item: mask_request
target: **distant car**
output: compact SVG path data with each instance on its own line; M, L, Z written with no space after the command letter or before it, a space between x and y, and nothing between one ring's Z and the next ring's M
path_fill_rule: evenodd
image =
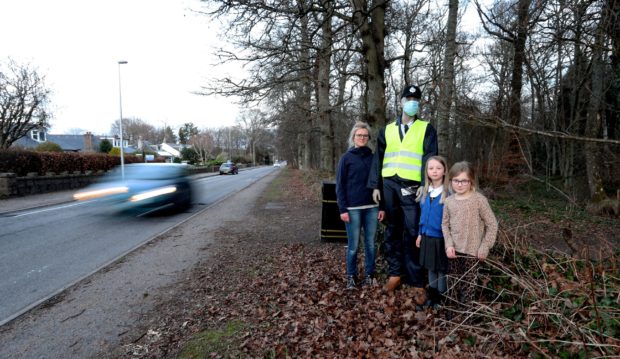
M238 167L232 163L224 163L220 165L219 169L219 173L220 175L227 174L231 174L235 175L238 174Z
M109 174L104 176L100 181L81 190L74 194L74 199L84 201L82 200L96 199L110 206L110 209L117 211L129 211L134 210L147 213L168 209L184 210L190 208L192 203L192 188L191 181L188 177L188 166L182 164L160 163L142 163L138 164L131 164L124 166L124 179L122 178L120 166L116 168Z
M275 167L281 167L281 163L279 161L275 161L273 165Z

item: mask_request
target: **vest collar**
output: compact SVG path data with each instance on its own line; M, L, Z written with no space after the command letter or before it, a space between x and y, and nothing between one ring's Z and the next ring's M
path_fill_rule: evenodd
M402 123L402 116L400 117L398 117L396 123L397 126L400 127ZM414 120L409 123L410 126L418 120L420 119L417 114L416 114L413 119Z

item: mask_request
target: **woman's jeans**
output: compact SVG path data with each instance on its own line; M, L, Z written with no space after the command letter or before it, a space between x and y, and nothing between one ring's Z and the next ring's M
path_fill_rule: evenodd
M365 274L367 277L373 275L375 270L375 257L376 253L375 244L375 238L378 222L377 215L378 217L379 207L371 207L373 208L355 209L348 210L349 218L349 222L345 222L346 229L348 240L348 244L346 257L347 275L354 276L358 276L357 261L357 253L361 229L363 228L364 232L365 264Z

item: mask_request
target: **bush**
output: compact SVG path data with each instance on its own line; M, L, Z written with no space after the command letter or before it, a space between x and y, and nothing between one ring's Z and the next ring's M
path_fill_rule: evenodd
M248 161L245 157L242 156L232 157L232 162L236 164L243 163L247 163L252 161Z
M194 164L199 161L199 157L197 152L192 148L190 148L186 147L181 150L182 160L186 161L190 164Z
M40 152L61 152L63 151L60 145L50 141L48 141L38 145L35 149L35 151Z
M111 142L107 139L104 139L100 142L99 147L99 152L106 153L108 153L112 150L113 146Z
M0 153L0 172L14 173L18 176L24 176L31 172L42 174L41 169L41 159L38 153L32 151L18 150L2 150Z
M113 147L109 152L108 150L108 155L118 157L120 157L120 148L116 147Z

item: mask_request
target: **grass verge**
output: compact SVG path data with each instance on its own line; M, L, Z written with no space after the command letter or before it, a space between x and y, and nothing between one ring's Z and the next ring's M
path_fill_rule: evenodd
M183 346L178 358L183 359L204 358L209 357L211 353L217 353L224 356L233 357L240 355L239 348L240 341L237 335L248 326L240 321L234 320L227 323L221 329L211 329L205 330L194 335L192 339Z

